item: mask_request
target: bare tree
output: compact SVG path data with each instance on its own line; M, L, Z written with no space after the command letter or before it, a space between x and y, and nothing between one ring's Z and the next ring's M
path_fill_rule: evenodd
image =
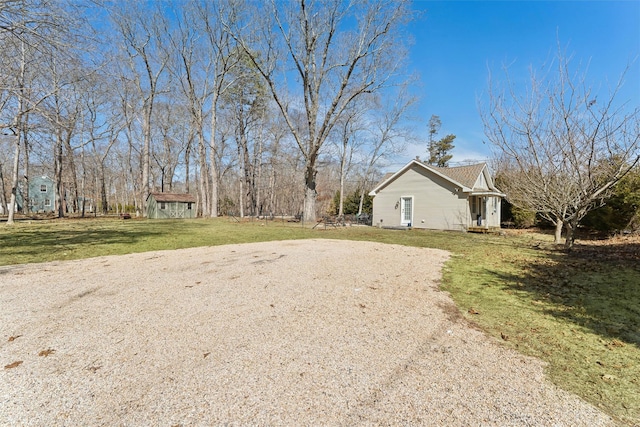
M47 65L46 72L48 76L48 91L52 94L39 106L38 111L46 120L52 136L54 156L54 176L56 184L56 209L58 217L65 217L65 212L69 207L64 204L71 204L71 211L77 211L78 193L77 173L74 156L74 148L71 143L76 131L81 112L80 92L84 90L80 82L85 78L82 68L78 63L63 56L59 56L54 53L45 61ZM68 167L67 187L63 181L63 173L65 162ZM68 189L72 200L65 200Z
M171 47L174 59L171 63L170 69L185 99L190 118L191 139L196 139L197 160L200 171L207 171L207 148L205 131L206 105L212 91L210 79L211 79L213 66L211 58L203 46L202 37L197 28L202 27L202 14L208 15L208 6L195 3L190 3L179 10L181 3L175 2L177 16L178 16L176 28L171 34ZM210 196L211 181L208 173L199 173L197 184L200 203L198 205L199 212L204 216L210 216L211 208ZM187 144L187 153L190 154L192 144Z
M200 206L203 216L217 217L218 213L218 201L219 171L217 147L218 129L218 107L220 99L234 82L228 76L239 57L233 54L233 40L220 23L222 19L232 22L233 18L228 1L213 2L199 0L189 3L175 2L176 12L176 28L171 37L171 44L175 58L172 69L187 102L196 141L197 158L200 171L198 182L199 195L201 201ZM207 133L205 121L209 117L209 128Z
M9 69L4 69L2 80L6 86L10 100L4 104L3 112L12 117L10 123L3 126L3 133L8 130L14 137L14 154L11 178L11 195L9 204L7 225L13 225L19 180L21 146L27 139L27 116L43 101L52 94L37 86L42 82L41 75L34 71L41 59L46 57L61 47L62 37L67 31L64 21L70 20L60 1L48 0L13 0L0 3L0 37L5 56L13 58L13 61L3 61L3 65L10 65Z
M127 115L119 113L118 101L108 89L109 79L107 75L96 78L91 88L84 93L83 99L85 104L84 113L84 127L86 131L86 143L90 145L92 156L95 162L97 187L99 194L101 208L104 215L108 213L109 205L106 182L106 168L107 158L112 148L118 141L119 134L127 125ZM83 194L82 217L85 213L84 202L86 198Z
M161 92L163 79L166 73L169 60L166 47L167 41L168 24L165 17L157 7L151 10L142 3L132 2L122 4L122 10L115 11L113 19L121 38L130 77L135 83L141 107L137 112L141 115L143 143L141 152L142 204L142 212L146 213L146 202L150 189L150 169L153 110L157 98Z
M6 154L8 154L4 152L4 144L8 139L12 139L13 136L11 136L0 134L0 214L4 215L8 210L7 195L5 185L5 180L4 176L5 174L4 169L4 165L6 162Z
M339 186L338 216L343 218L344 212L345 186L346 177L350 169L355 149L362 143L360 134L364 131L363 112L350 107L344 114L339 124L336 127L336 147L340 161L339 168L339 177L340 181Z
M285 139L289 132L280 115L272 115L268 117L268 128L265 147L265 160L262 175L267 177L266 190L264 197L264 207L263 211L272 215L276 215L283 212L285 208L281 200L282 195L292 191L288 188L282 188L282 184L292 185L292 180L287 180L288 171L286 165L289 160L290 153L286 151L287 145ZM298 213L287 208L287 213Z
M29 92L26 87L28 75L27 58L27 46L23 39L19 41L20 46L19 55L20 60L19 64L19 72L16 77L14 93L17 101L13 120L9 129L14 137L14 152L13 165L11 179L11 190L10 201L8 207L8 213L7 226L14 223L19 175L20 165L20 151L22 140L25 131L24 127L25 117L30 110L27 104L27 96Z
M230 74L232 79L235 83L225 94L223 98L225 109L230 112L226 115L234 131L234 138L237 146L238 162L241 177L240 188L240 217L244 216L244 207L248 208L248 213L253 216L258 214L259 195L258 184L263 147L263 131L265 127L268 106L266 89L261 76L257 74L251 62L242 51L236 51L233 55L239 55L240 59Z
M565 247L569 249L573 246L576 229L581 219L591 210L605 203L616 183L639 161L639 107L616 103L623 83L624 73L608 92L594 90L588 83L585 73L572 70L571 61L559 48L556 58L544 68L542 79L532 70L528 87L524 91L516 87L505 68L505 82L502 88L496 87L490 78L488 106L482 111L485 133L488 139L496 148L505 192L510 202L519 207L537 212L556 226L555 242L560 244L563 225L566 231Z
M362 214L365 193L376 166L382 160L400 152L407 141L414 139L414 135L410 124L404 121L417 101L416 97L410 94L408 83L399 87L394 95L387 97L386 102L378 103L377 108L372 109L370 122L368 143L363 146L365 164L360 191L359 214Z
M158 103L154 113L157 117L158 125L156 126L155 139L152 149L152 156L156 163L160 172L160 190L173 192L173 180L182 155L186 147L185 127L188 127L188 120L184 120L189 116L184 107L185 106L172 102L164 103Z
M403 54L401 27L411 15L406 2L380 0L361 2L299 0L288 2L277 2L272 0L266 8L264 2L259 2L265 11L251 13L252 22L261 17L270 21L261 24L242 27L230 25L229 30L250 58L264 79L304 158L305 191L304 220L315 221L316 180L318 156L329 134L347 107L367 94L379 91L397 69ZM291 115L291 103L297 104L304 111L305 121L300 127ZM294 71L297 85L293 93L289 93L294 83L288 78L291 67ZM261 33L247 33L246 28L260 28ZM280 63L287 64L281 69L277 68Z

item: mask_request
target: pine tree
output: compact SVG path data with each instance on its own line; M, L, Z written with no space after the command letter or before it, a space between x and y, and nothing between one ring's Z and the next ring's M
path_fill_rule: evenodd
M429 144L428 148L429 156L428 164L440 167L447 167L449 162L453 156L449 153L454 147L453 142L456 137L454 134L450 134L436 141L435 138L441 126L441 121L438 115L432 115L429 121Z

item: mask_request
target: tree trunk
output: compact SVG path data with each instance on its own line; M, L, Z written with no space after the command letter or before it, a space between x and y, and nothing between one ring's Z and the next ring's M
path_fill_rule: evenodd
M277 213L275 203L275 195L276 175L276 171L274 167L272 165L272 167L269 184L269 213L271 216Z
M188 141L187 145L185 149L185 193L189 193L190 191L190 161L191 149L193 138L192 134L191 134Z
M62 139L59 128L56 132L56 141L54 157L54 161L55 171L54 171L56 186L56 194L55 196L56 200L55 204L58 218L64 218L64 208L63 204L64 196L64 189L62 181L62 173L63 169L62 165L63 153L63 144Z
M316 220L316 214L315 210L317 193L316 188L316 180L317 170L315 167L316 156L312 156L307 161L305 167L305 192L304 203L303 218L305 222L314 223Z
M244 217L244 180L241 178L239 181L239 217L242 218Z
M346 143L343 148L344 149L341 160L340 167L340 186L338 214L339 218L344 216L344 198L345 176L346 154Z
M148 197L150 189L149 180L150 182L150 156L151 134L151 110L149 107L149 111L145 113L143 129L143 133L144 143L142 153L142 203L142 210L143 216L146 216L146 201Z
M14 119L14 129L15 141L14 160L12 174L12 191L8 208L8 214L7 225L10 225L14 223L14 216L16 208L16 201L19 173L20 146L23 127L24 101L24 83L26 72L26 54L24 40L21 43L21 60L20 65L19 88L18 104L17 113Z
M217 152L215 138L216 138L217 122L217 111L216 111L219 93L215 92L212 97L210 132L210 177L211 181L209 197L210 197L210 217L214 218L218 216L218 167L216 159Z
M361 189L359 202L358 215L361 215L363 210L363 206L365 194L365 188L367 188L363 185L363 188ZM363 184L365 184L366 186L366 179L365 181Z
M561 244L562 242L562 234L563 224L562 220L557 219L555 223L554 243L557 244Z
M100 189L101 199L102 211L103 215L107 215L108 213L108 204L106 191L105 174L105 170L104 163L101 163L100 168Z
M573 248L575 240L575 234L577 230L578 221L574 219L565 222L566 233L566 237L564 245L565 249L570 250Z
M4 182L3 166L1 162L0 164L0 208L2 208L2 213L4 213L8 211L6 196Z
M85 144L83 143L81 147L81 164L82 168L81 189L82 198L81 207L81 217L83 218L85 217L86 201L85 185L86 177L85 152L84 148Z
M199 183L201 198L202 216L206 217L210 216L210 207L209 198L211 197L211 193L208 176L208 171L206 161L206 150L204 137L200 131L198 138L198 155L200 172L199 177Z
M21 145L20 136L20 132L17 133L19 134L15 136L15 144L14 159L12 173L12 187L10 201L8 208L8 214L7 225L10 225L14 223L14 216L16 208L16 201L19 171L20 143Z
M23 197L24 201L23 202L26 207L27 211L31 211L30 207L31 205L30 201L31 195L29 189L30 170L29 166L30 162L29 152L28 133L27 131L28 127L28 123L29 115L28 113L23 116L22 139L24 147L24 169L25 185Z
M68 132L65 138L65 147L68 154L69 160L69 167L71 175L71 183L72 187L71 192L74 198L71 204L74 213L78 213L79 187L77 177L77 169L75 165L73 149L71 145L72 132L71 127L66 131Z
M248 142L246 138L246 134L243 133L242 138L242 160L243 170L242 172L244 181L246 196L247 196L246 200L248 209L248 215L253 216L255 215L255 186L253 165L250 159L248 146Z
M263 210L261 204L264 204L261 200L262 196L259 183L261 182L262 178L262 157L263 151L262 136L258 143L258 151L254 165L255 176L254 179L255 197L256 213L259 217Z

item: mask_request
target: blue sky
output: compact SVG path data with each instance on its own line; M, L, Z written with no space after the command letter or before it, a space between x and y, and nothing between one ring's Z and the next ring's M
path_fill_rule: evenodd
M414 8L424 13L420 20L411 26L410 31L414 38L410 59L410 68L416 70L422 79L419 93L421 97L420 116L424 122L418 126L427 136L427 120L434 114L440 116L442 123L440 137L453 132L456 136L453 162L490 158L490 146L482 143L485 139L476 100L486 92L489 67L496 81L503 76L501 69L504 64L509 63L512 76L526 77L530 65L541 66L556 54L558 41L573 58L573 64L589 62L587 78L595 88L600 87L604 91L618 79L628 63L634 62L626 77L626 83L619 99L640 107L640 1L419 1L414 2ZM410 145L402 156L398 157L389 168L393 169L418 155L426 158L426 146Z

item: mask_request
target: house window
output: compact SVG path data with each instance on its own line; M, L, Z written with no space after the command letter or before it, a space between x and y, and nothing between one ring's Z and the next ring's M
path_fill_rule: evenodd
M43 183L40 187L40 191L43 192L47 192L47 186L44 184Z
M44 202L44 206L50 207L51 205L51 200L49 199L45 199Z
M192 203L187 203L187 209L190 210L192 209Z
M166 205L165 202L160 202L160 209L162 210L166 209Z

